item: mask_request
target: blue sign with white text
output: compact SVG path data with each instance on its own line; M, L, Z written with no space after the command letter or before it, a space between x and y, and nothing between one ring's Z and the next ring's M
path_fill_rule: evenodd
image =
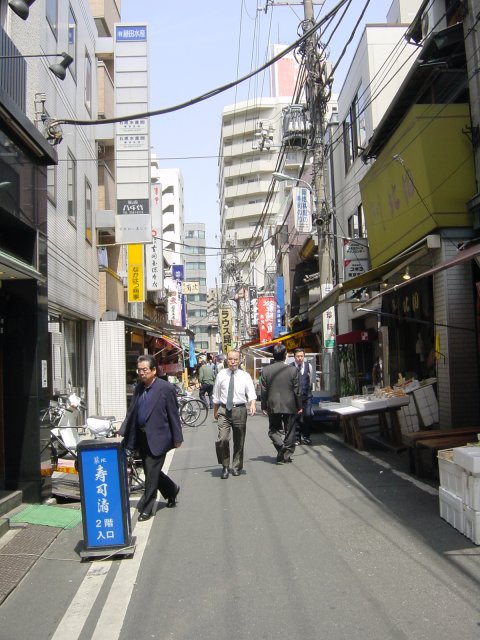
M116 25L116 42L141 41L146 41L147 37L147 26L145 25L140 26L132 25Z
M119 546L126 544L122 504L122 495L119 468L119 457L121 453L118 447L110 447L78 449L81 461L82 499L84 522L84 532L86 536L87 547Z

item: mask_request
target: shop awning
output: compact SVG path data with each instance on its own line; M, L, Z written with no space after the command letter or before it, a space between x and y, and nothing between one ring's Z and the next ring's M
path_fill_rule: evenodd
M254 342L245 343L239 347L241 351L247 348L258 349L256 350L266 348L279 343L291 340L299 340L306 336L310 333L310 328L288 333L266 342L260 343Z
M20 259L5 252L0 250L0 271L4 271L7 277L11 277L17 279L34 279L42 282L46 282L46 277L31 265Z
M368 286L381 281L383 277L426 254L428 250L428 245L426 245L413 251L397 256L380 266L365 272L333 287L330 292L319 301L310 307L309 314L310 319L313 320L312 332L317 333L322 329L321 314L338 302L339 298L342 294Z
M386 294L391 293L410 285L423 278L432 276L446 269L457 266L473 259L480 255L480 242L476 242L476 243L459 250L457 254L433 267L415 276L404 282L402 282L370 298L370 300L364 305L366 306Z
M373 341L377 339L377 333L375 329L371 328L367 330L356 330L342 334L336 335L336 344L338 345L355 344L363 342L369 342Z

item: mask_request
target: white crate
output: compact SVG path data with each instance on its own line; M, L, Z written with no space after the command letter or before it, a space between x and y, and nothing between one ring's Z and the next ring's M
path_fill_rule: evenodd
M440 517L447 521L449 524L462 533L464 533L464 523L465 519L463 502L461 498L452 494L441 487L439 487L439 495Z
M466 506L476 511L480 511L480 474L469 474L465 472L466 478L467 480L465 489L464 502Z
M465 506L464 511L464 535L471 540L477 545L480 545L480 511L476 511Z
M465 446L461 447L453 448L453 458L456 463L471 473L478 474L480 473L480 447L476 446Z
M465 503L467 493L467 481L468 475L463 468L457 465L453 460L451 450L438 451L438 461L440 482L440 486L451 494L459 498Z

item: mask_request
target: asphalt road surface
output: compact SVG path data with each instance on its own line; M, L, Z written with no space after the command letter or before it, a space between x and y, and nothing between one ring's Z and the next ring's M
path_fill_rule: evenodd
M276 465L274 449L267 436L267 419L259 415L248 420L244 474L222 481L214 450L216 427L210 416L202 428L185 430L185 442L169 460L171 477L181 485L178 507L169 510L161 499L155 517L143 523L134 522L137 547L132 559L79 562L78 549L83 536L82 527L63 531L0 608L0 640L118 640L248 640L452 640L478 640L480 636L480 549L438 517L438 492L372 456L346 447L338 434L313 433L313 447L298 446L292 465Z

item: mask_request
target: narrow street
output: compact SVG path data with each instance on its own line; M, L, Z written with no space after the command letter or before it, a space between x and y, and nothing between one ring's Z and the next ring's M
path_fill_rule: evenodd
M339 433L313 433L313 447L298 446L293 464L276 466L273 448L267 436L267 419L258 415L248 421L245 474L222 481L213 448L217 429L211 418L199 429L185 429L185 443L173 456L169 473L181 486L177 509L166 509L162 500L155 517L144 523L135 523L136 551L132 559L80 562L77 552L82 536L81 525L62 532L0 608L1 640L94 639L122 640L158 638L179 640L272 639L384 640L393 639L477 640L480 635L480 549L439 518L437 490L409 477L405 470L392 469L372 452L364 454L344 446ZM403 467L397 455L396 466Z

